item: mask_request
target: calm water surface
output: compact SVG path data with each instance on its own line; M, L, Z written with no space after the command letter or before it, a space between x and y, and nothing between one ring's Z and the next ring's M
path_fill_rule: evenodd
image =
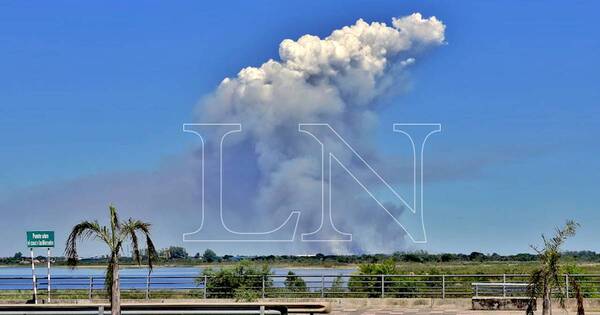
M54 289L82 289L89 288L90 281L95 289L101 289L103 285L103 279L105 271L103 268L79 268L57 267L51 269L51 284ZM158 267L153 270L150 285L151 289L184 288L197 288L203 286L195 283L195 278L201 274L203 267ZM308 282L318 282L324 275L327 283L332 282L337 275L348 275L356 270L352 268L272 268L273 275L286 276L288 271L292 271ZM0 290L31 289L31 267L22 267L0 267ZM122 279L122 287L126 289L137 288L142 289L146 287L147 268L125 268L120 271ZM36 275L38 279L38 286L41 290L47 286L47 268L36 266ZM284 277L276 277L272 280L276 286L283 286Z

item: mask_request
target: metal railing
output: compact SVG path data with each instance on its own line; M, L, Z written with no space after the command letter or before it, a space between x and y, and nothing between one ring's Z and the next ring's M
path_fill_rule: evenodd
M294 275L244 276L244 292L250 292L255 298L301 298L305 297L322 298L451 298L473 297L478 290L477 295L482 296L490 295L505 296L523 295L522 290L507 290L505 285L501 293L497 290L480 290L473 287L474 283L493 283L502 288L502 284L510 284L516 286L527 284L529 276L521 274L466 274L462 275ZM233 289L231 283L209 276L177 276L151 275L149 276L120 276L122 297L126 299L190 299L234 298L238 292ZM37 278L38 299L47 299L48 294L54 299L86 300L105 299L104 276L56 276L51 279L51 292L47 290L48 286L47 279ZM32 299L32 277L11 277L1 276L0 281L0 300L23 300ZM574 297L571 281L576 279L585 298L600 298L600 274L566 274L561 276L564 280L561 289L566 296Z

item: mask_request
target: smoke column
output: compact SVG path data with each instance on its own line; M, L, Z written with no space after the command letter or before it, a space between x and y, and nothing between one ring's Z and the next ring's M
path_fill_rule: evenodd
M296 40L284 39L279 46L279 60L269 60L258 67L248 67L241 70L236 77L224 79L214 92L204 98L199 105L196 120L201 122L242 123L244 132L229 136L225 142L224 207L228 222L239 230L267 230L282 222L291 210L301 210L299 233L312 231L318 227L320 220L321 168L320 151L312 139L298 132L298 123L307 122L329 123L364 156L384 167L384 159L373 144L374 130L378 125L379 100L392 92L405 89L405 69L415 63L419 54L444 43L445 25L435 17L423 18L420 13L393 19L391 26L378 22L368 23L360 19L353 25L336 30L323 39L312 35L305 35ZM337 253L366 250L373 245L378 233L390 233L394 240L403 241L403 231L397 226L383 227L377 222L368 222L373 212L382 212L357 185L340 180L332 187L336 220L346 230L357 235L352 244L322 245L305 245L310 246L327 246L323 250ZM218 180L213 166L207 171L206 180ZM207 200L207 207L218 206L214 201ZM214 153L216 146L210 144L206 147ZM351 163L351 157L342 157L342 161ZM216 191L209 190L206 195L215 195ZM397 246L399 242L387 242L392 246ZM336 176L344 177L341 171Z

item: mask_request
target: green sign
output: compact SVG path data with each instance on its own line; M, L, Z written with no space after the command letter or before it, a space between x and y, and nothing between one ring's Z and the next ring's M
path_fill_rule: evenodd
M27 247L31 248L38 247L48 247L46 248L54 247L55 243L54 238L54 231L27 231Z

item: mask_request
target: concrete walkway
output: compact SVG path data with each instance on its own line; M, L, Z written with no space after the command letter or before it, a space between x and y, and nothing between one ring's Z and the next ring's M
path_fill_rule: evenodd
M407 314L416 315L434 314L447 315L525 315L525 311L477 311L471 310L473 301L469 298L441 299L422 299L418 298L406 299L362 299L358 298L356 299L333 299L323 300L331 302L331 314L338 315L382 315L386 314L403 315ZM600 299L588 299L585 301L586 315L600 315ZM553 309L553 315L576 315L576 303L572 298L567 301L568 312L555 306ZM534 314L541 315L541 309ZM540 301L537 305L541 305Z

